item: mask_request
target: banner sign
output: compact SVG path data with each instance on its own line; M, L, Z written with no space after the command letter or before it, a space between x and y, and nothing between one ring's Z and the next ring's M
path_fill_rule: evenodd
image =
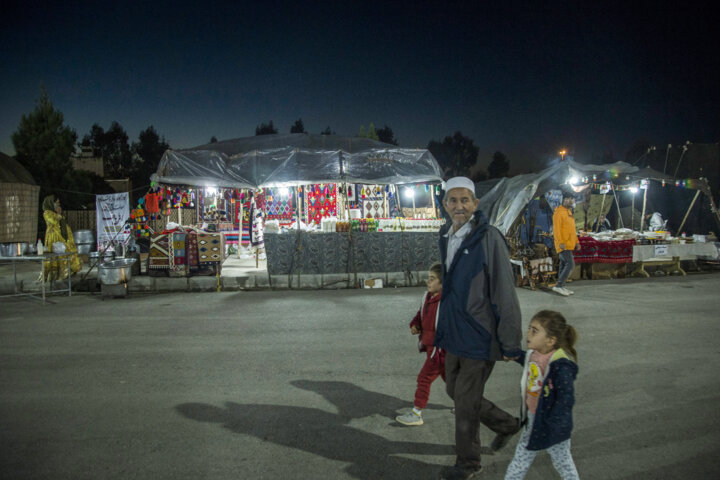
M129 191L115 194L96 195L97 237L98 250L100 251L109 243L115 244L127 242L131 231L130 226L126 223L130 216L129 201Z
M668 256L669 252L668 251L668 245L655 245L654 248L654 255L655 257L659 257Z

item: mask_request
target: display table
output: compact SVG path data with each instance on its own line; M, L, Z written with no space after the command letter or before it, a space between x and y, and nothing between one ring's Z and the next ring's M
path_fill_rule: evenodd
M581 246L580 250L575 250L573 253L575 263L612 263L616 264L629 263L633 261L635 239L624 240L598 241L591 237L578 237Z
M77 254L74 252L66 253L49 253L42 255L34 255L11 257L0 257L0 263L12 264L13 270L14 289L15 293L12 294L0 295L0 297L11 296L28 296L41 299L44 305L46 301L46 295L52 293L62 293L67 292L68 296L72 296L72 285L70 256ZM33 292L21 292L18 286L17 275L17 263L36 262L40 263L40 271L38 277L42 279L44 261L55 260L59 260L64 258L67 266L67 288L63 289L54 289L55 281L51 281L51 290L46 290L45 282L41 280L41 290ZM37 296L40 292L40 297Z
M356 273L361 272L392 272L427 271L432 263L440 260L439 232L351 232L311 233L293 231L282 233L273 233L265 232L264 239L267 258L268 272L271 275Z
M633 273L646 277L650 277L649 273L645 270L645 266L658 266L663 267L668 274L676 272L686 276L686 272L680 267L680 261L685 260L696 260L699 256L705 258L714 259L718 259L718 248L712 243L693 243L691 244L647 245L635 245L633 248L633 261L639 263L639 268Z

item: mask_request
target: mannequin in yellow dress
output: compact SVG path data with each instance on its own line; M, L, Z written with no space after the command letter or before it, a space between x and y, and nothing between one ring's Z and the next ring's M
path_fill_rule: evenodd
M76 253L77 249L74 240L71 229L67 224L62 212L59 199L55 199L54 195L46 196L43 202L43 216L46 223L46 231L44 245L45 251L52 253L54 243L59 242L64 244L66 253L71 252ZM63 258L58 260L51 260L44 262L44 277L45 281L49 281L67 278L67 261ZM76 254L70 256L70 261L71 275L80 271L82 267L82 262Z

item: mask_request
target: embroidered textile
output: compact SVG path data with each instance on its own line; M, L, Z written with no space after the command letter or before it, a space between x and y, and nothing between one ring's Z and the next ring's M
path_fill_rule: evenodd
M383 200L380 196L380 198L371 198L363 200L363 217L368 218L374 218L378 219L383 217Z
M580 249L573 252L575 263L632 263L634 239L626 240L604 241L598 241L591 237L579 237Z
M222 234L216 233L197 233L198 251L198 258L200 266L217 263L222 263L224 252L223 253L224 247L222 239Z
M148 266L151 269L169 269L170 265L169 240L169 234L160 234L150 238L151 240L148 261L149 259Z
M333 217L337 215L336 210L337 206L336 191L336 184L317 184L305 189L306 197L306 210L308 222L313 222L317 224L321 224L321 219L325 217Z
M170 247L170 258L169 260L170 276L185 276L187 272L186 261L186 233L175 232L170 235L169 243Z
M279 189L272 190L266 188L267 192L265 210L268 219L272 219L291 220L294 212L294 203L293 198L291 195L286 198L282 197L279 193ZM256 199L256 203L259 209L260 208L259 201Z
M197 236L197 232L188 232L186 239L186 258L189 271L193 273L199 269L198 243Z

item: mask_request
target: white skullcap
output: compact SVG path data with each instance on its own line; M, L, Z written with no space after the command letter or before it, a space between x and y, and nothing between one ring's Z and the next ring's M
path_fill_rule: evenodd
M448 180L444 184L444 189L446 192L451 190L455 188L465 188L469 190L475 195L475 186L471 179L464 177L460 176L458 177L454 177Z

